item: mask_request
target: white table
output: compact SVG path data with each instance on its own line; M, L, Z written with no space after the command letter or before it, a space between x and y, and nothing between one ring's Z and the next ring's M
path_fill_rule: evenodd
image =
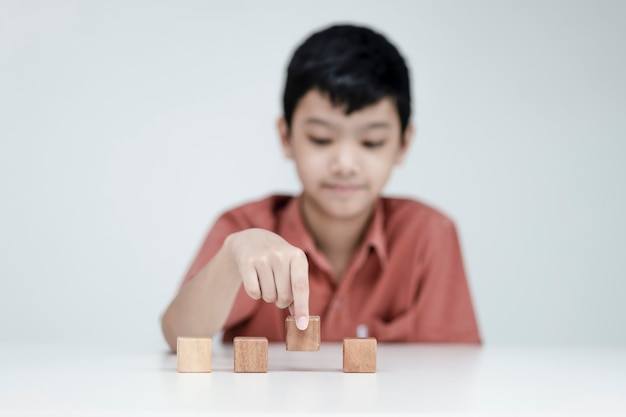
M157 349L151 352L126 351L101 347L0 345L0 415L84 416L93 415L172 416L205 415L212 411L235 411L241 414L286 412L316 414L359 412L410 412L414 415L553 415L626 416L626 348L574 348L482 347L427 345L378 345L378 372L374 374L345 374L341 371L342 349L340 344L323 344L319 352L286 352L283 344L270 344L268 374L234 374L232 346L215 347L212 374L180 374L176 372L176 356Z

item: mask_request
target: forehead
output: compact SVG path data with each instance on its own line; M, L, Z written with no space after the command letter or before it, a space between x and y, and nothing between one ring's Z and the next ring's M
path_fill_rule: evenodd
M358 110L346 115L345 110L343 106L334 106L328 97L318 90L314 89L306 93L299 101L293 116L292 125L304 127L309 126L325 128L346 129L350 130L367 128L368 126L379 127L386 125L391 129L400 129L400 121L394 102L389 98L385 98L371 105Z

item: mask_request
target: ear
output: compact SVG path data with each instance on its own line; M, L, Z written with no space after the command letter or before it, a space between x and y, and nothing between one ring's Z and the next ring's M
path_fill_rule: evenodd
M288 159L293 159L293 149L291 140L290 135L290 130L284 117L285 116L281 116L277 122L277 127L281 143L281 146L283 151L283 155Z
M409 122L407 126L403 135L403 139L401 147L398 150L395 163L397 165L401 165L404 161L404 159L409 147L412 142L415 130L413 123Z

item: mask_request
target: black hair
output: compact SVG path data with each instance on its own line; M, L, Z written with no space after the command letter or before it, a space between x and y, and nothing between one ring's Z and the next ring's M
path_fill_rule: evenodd
M292 117L299 100L313 88L328 96L333 105L344 107L347 115L355 111L376 103L384 98L391 98L396 105L403 133L406 129L411 113L410 83L407 65L397 49L382 35L366 27L350 25L334 25L311 35L297 48L288 66L283 99L283 110L287 126L291 127Z

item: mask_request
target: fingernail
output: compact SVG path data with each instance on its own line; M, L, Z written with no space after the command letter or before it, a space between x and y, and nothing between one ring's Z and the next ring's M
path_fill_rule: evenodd
M297 318L296 323L297 328L301 330L306 330L306 329L308 326L308 318L305 316L301 316Z

